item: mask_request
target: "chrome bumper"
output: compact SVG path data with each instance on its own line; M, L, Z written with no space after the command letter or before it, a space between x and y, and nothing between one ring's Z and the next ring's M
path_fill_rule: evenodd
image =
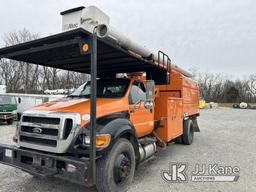
M16 119L16 115L8 114L0 114L0 120L5 120L12 119Z

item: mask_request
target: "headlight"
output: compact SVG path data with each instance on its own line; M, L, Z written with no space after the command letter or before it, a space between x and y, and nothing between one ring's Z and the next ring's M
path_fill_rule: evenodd
M83 135L83 139L82 137L83 141L83 144L86 145L90 145L90 136Z
M16 115L17 114L17 110L13 110L11 113L13 114L11 115Z
M97 136L96 134L96 139L95 143L97 148L103 148L107 147L110 143L111 139L111 135L107 134L98 134ZM88 136L84 135L83 138L83 144L87 146L90 145L90 136Z

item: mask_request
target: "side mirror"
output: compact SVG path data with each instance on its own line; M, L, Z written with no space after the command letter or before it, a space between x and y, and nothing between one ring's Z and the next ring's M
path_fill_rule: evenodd
M155 82L152 80L146 80L145 84L146 86L146 101L151 101L152 103L155 99Z
M19 105L21 102L21 98L19 96L18 101Z
M144 107L147 109L151 110L153 107L153 103L155 99L155 82L152 80L148 80L145 82L146 88L146 101L144 103Z

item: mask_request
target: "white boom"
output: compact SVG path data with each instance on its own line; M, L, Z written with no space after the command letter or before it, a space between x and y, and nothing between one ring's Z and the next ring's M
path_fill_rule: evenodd
M94 6L90 6L86 8L85 7L81 7L65 11L60 14L63 16L62 25L62 30L65 31L72 30L76 28L83 28L88 31L92 33L95 27L97 26L97 37L110 40L117 44L121 47L131 51L147 59L153 59L156 61L158 61L158 54L156 54L152 51L141 45L133 41L120 32L116 29L110 25L110 17L98 8ZM175 65L171 64L171 67L180 72L186 76L191 77L191 74ZM163 58L159 59L160 65L166 62Z

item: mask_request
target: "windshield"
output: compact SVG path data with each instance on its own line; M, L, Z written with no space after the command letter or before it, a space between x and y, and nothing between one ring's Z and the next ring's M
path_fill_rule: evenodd
M98 80L97 81L97 97L100 98L116 98L123 97L125 94L129 85L130 80L126 79L106 79L100 79ZM90 81L82 85L71 94L70 97L84 97L88 98L90 97L91 89L91 85Z
M0 96L0 105L16 105L16 99L14 97L4 96Z

